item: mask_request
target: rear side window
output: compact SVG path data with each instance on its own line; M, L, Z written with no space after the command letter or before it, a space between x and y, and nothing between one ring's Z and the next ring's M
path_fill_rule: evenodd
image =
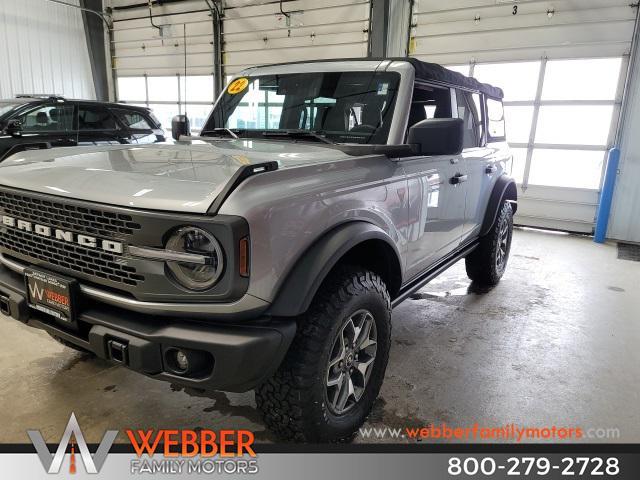
M150 130L153 128L151 124L148 119L144 117L141 113L137 112L122 110L114 110L114 112L118 117L122 124L131 129L135 129Z
M78 117L79 123L79 131L96 130L117 130L116 120L107 108L99 106L86 106L81 105L79 108L79 113Z
M476 106L471 93L460 90L456 90L458 117L464 120L464 135L463 148L474 148L482 145L482 125L481 114Z
M502 102L491 98L487 98L488 133L491 140L496 141L501 141L505 140L505 124L504 111Z
M155 124L156 128L161 128L162 126L160 121L153 112L149 111L149 116L154 124Z
M483 147L486 143L485 134L485 124L482 119L483 119L483 112L482 105L483 97L478 93L472 94L473 104L475 108L475 113L478 119L477 126L479 134L479 145Z

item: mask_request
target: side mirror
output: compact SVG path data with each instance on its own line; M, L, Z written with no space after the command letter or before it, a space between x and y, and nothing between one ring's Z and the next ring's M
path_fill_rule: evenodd
M22 132L22 123L20 120L16 119L10 119L7 123L5 130L7 134L12 136L17 137L21 136Z
M408 135L408 144L417 144L420 154L425 155L457 155L461 153L463 149L464 131L464 123L462 119L456 118L439 118L422 120L410 127Z
M184 115L177 115L172 118L172 136L175 141L179 140L181 136L190 136L190 127L188 117Z

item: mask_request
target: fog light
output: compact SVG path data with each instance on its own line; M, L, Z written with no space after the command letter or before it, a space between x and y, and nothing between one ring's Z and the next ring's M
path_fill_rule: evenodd
M186 353L181 350L177 350L175 354L175 357L176 365L180 370L185 371L189 370L189 361L187 356Z
M191 349L183 347L169 347L164 350L164 355L166 371L174 375L190 378L202 378L212 372L214 363L213 357L211 353L204 351Z

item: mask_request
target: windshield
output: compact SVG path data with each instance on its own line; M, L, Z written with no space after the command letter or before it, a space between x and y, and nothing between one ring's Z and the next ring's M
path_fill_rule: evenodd
M21 104L16 103L0 102L0 118L4 116L7 113L13 110L21 105Z
M311 141L325 139L335 143L386 144L395 104L400 77L398 73L384 72L329 72L325 73L303 73L237 78L230 83L202 131L202 135L224 135L227 128L240 137L297 138Z

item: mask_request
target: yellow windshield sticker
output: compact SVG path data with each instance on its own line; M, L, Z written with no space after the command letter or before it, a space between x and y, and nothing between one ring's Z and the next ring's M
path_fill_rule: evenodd
M227 87L227 92L232 95L238 94L246 89L249 83L248 79L244 77L235 80Z

